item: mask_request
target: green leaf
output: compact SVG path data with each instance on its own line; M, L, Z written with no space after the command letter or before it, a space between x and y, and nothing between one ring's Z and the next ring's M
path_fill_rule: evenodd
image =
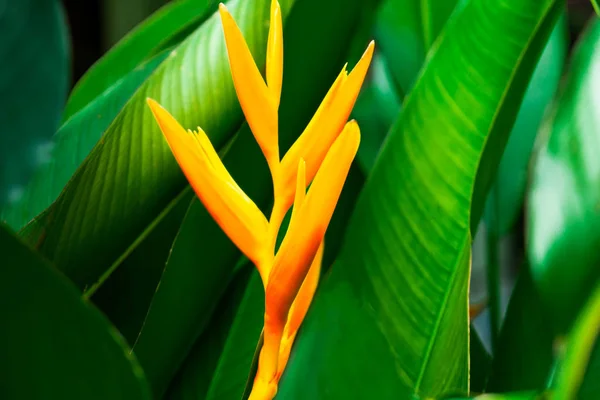
M130 32L89 69L76 85L69 98L63 116L63 121L67 120L84 107L139 65L155 49L163 43L173 37L181 38L178 34L182 31L187 31L189 26L198 27L216 10L218 3L212 0L176 0L164 6L140 24Z
M149 308L164 270L174 242L194 195L189 185L142 234L111 268L105 274L106 279L101 279L98 284L99 289L92 288L85 294L111 321L125 338L128 343L134 343L140 332Z
M500 163L495 184L490 190L486 205L485 214L486 229L493 230L500 237L506 234L513 226L521 209L523 202L528 172L528 165L536 136L542 121L543 116L557 89L566 58L568 43L566 15L557 22L529 83L523 101Z
M389 62L391 73L394 78L401 97L409 93L422 66L428 52L439 35L457 4L462 3L458 0L386 0L379 10L375 30L375 37L378 46Z
M595 166L597 157L595 151L600 134L599 102L595 92L600 78L596 72L600 67L600 23L595 18L576 47L565 82L544 123L532 170L531 183L528 194L527 213L528 217L527 250L535 283L547 308L552 310L555 329L561 332L566 331L592 289L600 274L597 244L600 237L600 215L598 209L600 194L597 189L600 182L600 172Z
M206 399L209 389L214 393L216 387L226 383L233 395L235 386L243 388L247 374L249 363L262 327L262 319L264 311L264 292L260 278L253 265L248 263L241 268L223 296L210 321L210 329L205 331L197 340L177 374L165 397L172 400L181 399ZM228 397L220 389L221 395L220 399L232 398L236 400L240 398L241 392ZM221 379L227 370L228 380ZM236 374L239 379L232 379Z
M264 290L258 274L255 270L246 289L242 303L237 313L226 342L225 346L215 370L211 384L206 397L207 400L237 400L241 398L248 378L248 372L252 363L258 341L263 327L264 305ZM198 352L190 357L200 358Z
M361 142L357 157L360 164L365 172L370 172L374 164L382 144L389 130L399 113L401 100L396 92L385 56L380 51L376 50L372 61L367 79L362 88L352 112L352 118L356 119L360 126L361 132Z
M514 393L507 393L497 394L493 393L485 394L473 397L465 397L461 398L453 397L447 397L443 399L450 400L465 400L469 399L486 400L543 400L547 398L546 394L535 392L516 392Z
M591 400L597 397L598 393L600 393L600 341L596 339L594 346L589 355L589 361L582 381L578 393L578 399Z
M479 335L471 323L470 330L470 341L469 345L470 361L470 390L473 392L483 392L485 391L490 374L490 370L492 362L492 358L484 346Z
M498 166L501 161L509 135L519 111L524 94L535 67L539 63L539 58L557 21L564 11L564 3L556 0L547 17L541 20L536 35L532 37L526 52L522 56L520 63L523 67L515 71L512 84L504 95L504 100L496 115L488 137L478 170L472 197L471 216L471 233L475 233L484 210L489 190L496 179Z
M156 99L186 127L203 126L217 150L232 136L242 118L231 79L222 31L218 15L214 15L175 50L137 91L110 126L98 144L79 168L56 202L23 230L24 235L34 244L82 289L94 284L144 230L186 186L186 181L146 104L147 96ZM268 27L258 23L268 17L269 5L267 0L251 1L232 1L229 7L245 35L251 49L261 49L255 59L263 60Z
M597 15L600 15L600 7L597 0L590 0L593 7Z
M552 386L554 399L575 399L584 398L579 396L579 392L587 370L589 362L600 333L600 284L596 283L596 287L582 311L577 318L572 330L569 334L565 349L560 362L555 379ZM590 377L597 382L598 375ZM597 391L591 399L597 397Z
M0 332L0 371L2 378L0 389L0 399L46 399L50 397L64 399L121 399L125 400L150 399L149 389L141 369L118 333L95 308L81 298L78 290L59 273L12 235L5 226L0 225L0 250L3 255L3 261L0 270L0 316L3 326Z
M471 196L486 140L491 133L507 135L510 129L498 130L497 118L511 119L503 105L515 99L517 90L524 91L524 85L513 88L532 72L536 59L530 56L530 51L538 55L548 35L559 10L555 1L524 2L517 0L500 3L490 0L474 0L465 5L451 20L439 38L425 68L405 104L399 120L393 127L359 199L337 262L319 289L279 387L279 398L410 398L414 396L436 396L451 390L468 391L468 332L467 297L470 256L470 222ZM473 199L483 203L484 195Z
M1 11L2 24L0 26L0 59L3 60L0 70L0 127L0 206L18 197L35 170L46 163L50 146L48 141L58 126L69 84L69 51L68 34L61 2L57 0L24 0L4 4Z
M543 306L533 282L529 266L525 264L522 267L508 306L492 364L492 370L487 388L489 392L532 390L541 390L545 388L553 363L553 346L554 336L552 332L551 317Z
M89 103L63 124L53 138L51 157L47 164L42 168L38 169L33 177L25 187L21 196L15 199L1 209L0 218L15 229L19 229L48 207L57 198L76 170L88 155L126 103L141 85L167 56L167 53L162 53L130 72Z

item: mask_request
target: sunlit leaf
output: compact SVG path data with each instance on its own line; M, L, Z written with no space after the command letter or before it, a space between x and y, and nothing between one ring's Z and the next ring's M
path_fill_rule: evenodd
M485 214L486 229L494 231L495 235L500 237L508 232L513 225L522 207L527 180L529 159L543 116L547 109L557 90L566 56L568 43L566 18L560 18L550 37L529 84L516 120L505 149L498 171L496 182L491 189L486 205Z
M415 396L436 396L452 390L468 391L468 315L467 294L470 258L470 221L471 199L487 139L494 136L496 143L507 137L527 81L560 10L558 3L550 0L537 2L476 0L468 3L450 21L439 38L422 74L405 102L400 118L393 127L357 204L338 260L319 289L281 382L278 396L282 398L409 398ZM486 164L482 182L489 186L494 171L491 164ZM473 201L482 204L486 193L474 193ZM501 158L501 146L488 162Z

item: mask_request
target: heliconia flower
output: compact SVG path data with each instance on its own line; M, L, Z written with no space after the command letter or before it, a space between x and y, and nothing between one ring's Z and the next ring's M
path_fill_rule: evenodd
M266 62L266 82L262 76L235 21L223 4L219 6L233 83L245 117L268 163L273 180L274 194L273 210L268 220L252 200L245 194L226 169L203 130L186 131L162 106L148 98L148 103L177 161L190 184L211 215L232 241L256 265L265 289L264 343L260 354L258 368L250 398L254 400L272 399L277 391L277 385L288 361L294 340L311 303L319 281L324 247L324 236L360 142L360 131L356 121L347 122L371 62L374 46L372 41L361 59L349 75L344 67L306 128L284 157L280 159L278 141L278 109L281 96L283 71L283 42L281 9L277 1L272 0ZM289 226L279 249L275 254L276 239L282 222L292 203L293 207Z

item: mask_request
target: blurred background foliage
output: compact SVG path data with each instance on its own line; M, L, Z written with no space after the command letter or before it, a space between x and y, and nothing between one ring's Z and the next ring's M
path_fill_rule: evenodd
M378 48L352 116L361 124L362 143L328 232L324 269L328 272L300 336L277 398L323 398L327 395L387 398L516 392L496 398L537 398L546 389L559 398L597 398L600 388L600 353L596 339L600 327L598 197L600 25L589 0L511 2L512 15L490 0L281 0L285 18L285 76L280 118L281 147L287 148L303 128L344 62L354 65L369 40L375 38ZM185 181L144 104L146 96L157 97L187 127L202 125L240 186L267 212L271 197L268 171L236 101L213 0L106 0L74 1L27 0L0 10L0 59L5 70L0 79L2 133L0 144L0 248L4 256L0 277L0 318L14 322L1 332L0 371L11 383L0 387L3 398L38 398L51 391L63 398L109 398L238 399L244 394L262 329L263 289L255 271L217 227ZM264 60L269 1L227 0L257 60ZM472 306L483 305L468 331L464 302L468 287ZM490 92L480 94L472 68L492 80ZM78 375L77 384L64 386L60 374ZM99 379L104 390L93 396L85 391ZM499 56L464 49L486 45ZM435 225L449 214L458 226ZM453 85L457 93L444 93L440 81ZM53 338L52 347L38 341L41 335ZM467 272L472 238L471 278ZM417 183L416 171L427 178Z

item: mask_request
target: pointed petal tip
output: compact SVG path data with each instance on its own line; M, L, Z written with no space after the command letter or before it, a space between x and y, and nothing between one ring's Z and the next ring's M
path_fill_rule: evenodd
M233 19L228 9L225 4L221 3L219 5L219 12L222 23L225 23L225 21L229 21L229 20Z
M147 96L146 101L156 120L160 123L161 118L165 113L169 114L167 110L159 103L155 100Z
M343 73L346 78L348 74L347 70L348 64L348 63L349 62L346 62L343 67L342 69L342 73Z
M160 106L158 102L155 100L149 97L146 97L146 101L147 103L150 107L151 108L158 106Z
M355 119L349 120L346 125L346 128L350 130L359 136L360 136L360 128L357 121Z
M300 168L304 168L306 167L306 163L303 157L300 157L298 166L299 170Z
M373 55L375 46L375 41L373 40L371 40L363 54L359 63L363 61L363 59L368 59L370 64L370 61Z
M272 0L271 3L271 11L272 13L276 12L280 12L280 5L278 0Z
M361 138L360 129L357 121L353 119L353 120L348 121L344 129L343 134L347 136L346 140L348 140L353 143L352 148L357 149L359 148Z

